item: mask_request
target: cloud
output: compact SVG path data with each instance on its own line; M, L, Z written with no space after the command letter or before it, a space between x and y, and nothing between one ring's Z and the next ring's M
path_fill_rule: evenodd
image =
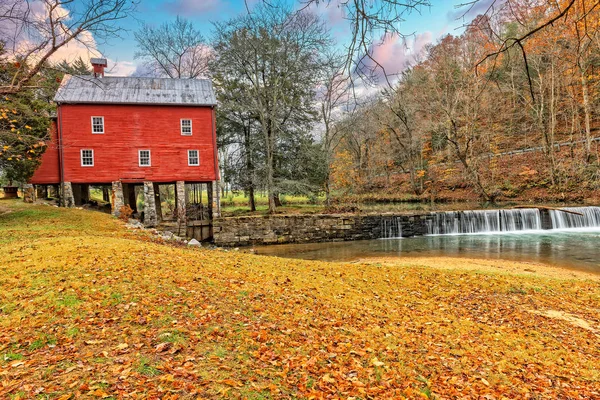
M217 10L222 5L222 1L216 0L172 0L164 3L161 7L166 11L172 14L184 16L197 15L209 13Z
M134 74L137 69L137 65L131 61L114 61L108 58L108 68L106 72L106 76L130 76Z
M419 61L423 54L425 47L433 41L433 34L429 31L406 38L401 37L396 34L387 34L383 36L378 44L372 45L369 52L373 61L367 57L363 61L363 65L359 67L366 73L371 70L374 70L375 76L379 82L388 80L393 81L397 75L412 65Z
M344 2L346 0L333 0L329 1L315 2L310 3L308 10L320 16L328 25L328 27L332 29L336 37L343 38L350 30L350 25L345 14L346 12Z

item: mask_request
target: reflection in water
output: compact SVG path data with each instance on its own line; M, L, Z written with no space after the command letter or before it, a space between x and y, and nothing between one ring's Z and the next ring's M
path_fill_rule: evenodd
M589 232L561 232L543 231L539 233L474 235L429 236L399 239L389 239L347 242L265 246L256 248L257 253L282 257L334 261L349 261L371 257L410 256L442 256L483 258L541 262L553 265L573 268L600 273L600 230Z

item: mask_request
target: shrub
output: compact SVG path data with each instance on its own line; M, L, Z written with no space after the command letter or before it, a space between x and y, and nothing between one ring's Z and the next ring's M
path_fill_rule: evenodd
M119 211L120 213L119 218L124 221L127 222L133 213L133 211L129 205L125 205L121 207Z

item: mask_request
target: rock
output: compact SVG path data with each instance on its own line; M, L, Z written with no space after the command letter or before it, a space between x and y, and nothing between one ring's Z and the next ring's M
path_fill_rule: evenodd
M201 244L198 240L194 239L192 239L186 244L189 246L200 247L201 245Z
M129 219L127 224L125 226L131 229L141 229L144 227L142 223L140 221L133 219Z

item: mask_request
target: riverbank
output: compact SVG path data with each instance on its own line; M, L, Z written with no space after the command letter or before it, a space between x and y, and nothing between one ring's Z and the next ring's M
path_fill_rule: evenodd
M536 262L521 262L509 260L496 260L454 257L370 257L361 259L354 263L358 263L372 265L383 265L393 267L424 267L444 270L457 271L469 271L486 274L487 273L497 273L523 277L524 278L530 277L560 279L561 280L587 280L596 282L600 282L600 273L594 273L568 268L564 268L552 266Z
M509 271L500 273L477 270L444 269L450 261L441 259L431 266L420 260L390 265L383 262L331 263L258 256L232 251L199 249L177 246L141 230L129 231L120 221L101 213L3 201L0 216L0 397L25 398L212 398L282 399L287 398L596 398L600 397L600 284L593 279L533 276Z

